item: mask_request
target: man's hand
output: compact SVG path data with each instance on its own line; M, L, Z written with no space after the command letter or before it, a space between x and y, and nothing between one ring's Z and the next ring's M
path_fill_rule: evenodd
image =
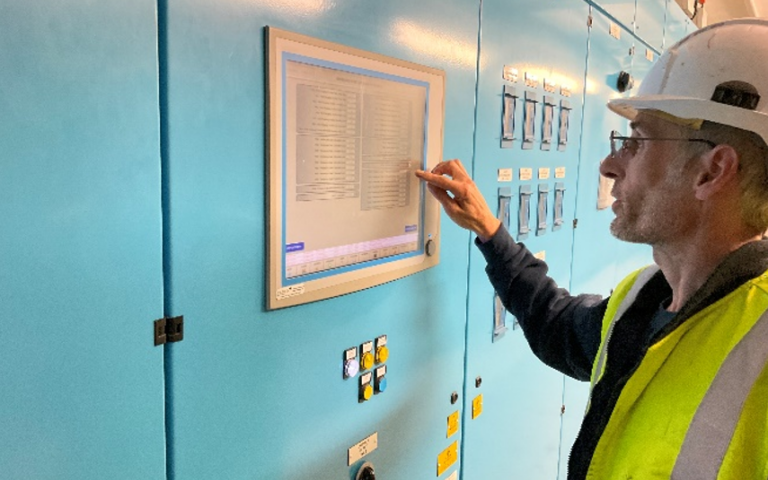
M459 160L452 160L439 163L431 172L416 170L415 175L426 182L428 188L434 197L439 201L450 218L458 225L474 232L483 242L488 240L496 233L500 226L500 221L494 216L476 185L470 177Z

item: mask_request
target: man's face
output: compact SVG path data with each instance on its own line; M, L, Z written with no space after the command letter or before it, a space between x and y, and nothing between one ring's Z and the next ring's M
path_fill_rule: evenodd
M627 141L624 149L614 156L608 156L601 165L600 173L615 180L612 193L616 199L612 207L616 216L611 225L611 233L618 238L629 242L659 245L684 239L686 233L696 226L696 202L693 192L693 178L692 165L685 166L693 156L690 149L690 144L684 141L640 140L644 138L685 138L683 128L652 115L640 113L632 124L632 136L638 140Z

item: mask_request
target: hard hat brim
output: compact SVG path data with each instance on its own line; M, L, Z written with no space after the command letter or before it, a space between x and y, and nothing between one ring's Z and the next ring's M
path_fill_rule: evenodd
M613 99L608 102L608 108L623 117L633 121L640 110L653 110L660 111L684 120L704 120L731 126L756 133L768 144L768 114L717 103L710 100L664 95L646 95L637 97Z

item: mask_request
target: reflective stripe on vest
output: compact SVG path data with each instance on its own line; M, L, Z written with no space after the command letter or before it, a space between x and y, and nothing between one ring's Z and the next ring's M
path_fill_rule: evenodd
M596 368L591 380L590 389L590 396L597 382L602 376L605 366L609 341L616 323L624 314L632 303L636 300L637 296L642 288L659 270L658 265L653 265L646 268L640 273L627 294L621 302L615 314L612 319L605 338L602 342L598 354Z
M692 479L716 479L740 418L743 406L757 379L764 369L768 360L768 311L766 311L749 331L730 352L720 368L697 410L685 436L684 442L678 455L671 478L675 480Z

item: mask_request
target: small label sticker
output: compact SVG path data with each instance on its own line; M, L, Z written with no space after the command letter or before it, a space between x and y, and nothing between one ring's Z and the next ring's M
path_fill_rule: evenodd
M518 78L518 71L517 69L510 66L504 66L503 71L503 78L508 81L512 82L516 82Z
M386 365L384 365L376 369L376 378L380 378L384 376L386 373Z
M538 77L532 73L526 72L525 75L525 82L526 86L533 88L539 87L538 86Z
M544 88L544 90L551 93L555 93L556 91L556 82L550 79L544 78L543 82Z
M277 300L282 300L293 297L301 295L305 293L305 288L303 283L295 285L283 287L277 290L276 295Z
M555 170L555 178L560 179L566 178L565 177L566 171L566 167L557 167Z
M371 341L367 342L366 342L361 345L361 350L363 354L369 352L371 352L373 349L373 342Z
M511 182L513 178L513 169L511 168L504 168L502 169L498 169L498 173L497 177L499 182Z
M543 250L534 254L534 257L537 259L544 261L546 260L546 254L544 250Z
M378 445L378 433L374 433L357 444L348 449L348 467L359 460L377 449Z
M350 360L356 358L357 354L357 348L351 348L345 351L345 356L346 360Z
M385 346L387 343L387 337L386 335L382 335L382 336L376 338L376 346L378 347Z
M548 179L550 178L551 170L550 168L545 168L543 167L538 169L538 178L541 179Z
M458 480L458 470L455 470L450 476L445 479L447 480Z
M609 34L613 37L617 39L620 39L621 33L620 27L616 24L612 22L610 24L609 30Z
M653 62L654 60L654 52L651 50L650 49L646 49L646 53L645 56L648 61Z
M570 97L571 95L571 86L561 85L561 95L565 97Z
M531 180L532 178L532 172L533 172L532 168L521 168L519 174L521 182L522 181Z
M362 386L371 382L372 374L372 372L367 372L360 377L360 382Z

